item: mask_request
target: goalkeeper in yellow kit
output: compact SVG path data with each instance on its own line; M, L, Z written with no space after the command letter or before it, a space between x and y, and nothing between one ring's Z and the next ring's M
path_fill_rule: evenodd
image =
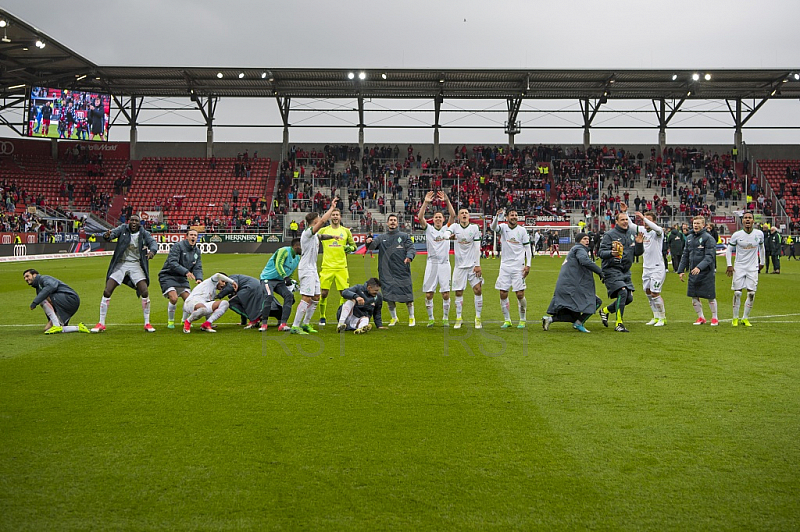
M341 291L349 287L349 276L347 260L347 254L356 251L354 239L349 229L341 225L341 213L339 209L334 209L331 214L329 225L319 230L318 235L325 235L338 236L338 239L322 240L323 254L322 267L319 275L320 279L320 299L318 308L320 313L319 326L326 326L327 297L333 284L340 293L340 301L336 308L345 301L341 297Z

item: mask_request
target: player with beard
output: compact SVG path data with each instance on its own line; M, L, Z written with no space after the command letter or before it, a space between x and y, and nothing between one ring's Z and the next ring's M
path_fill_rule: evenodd
M117 286L124 283L135 289L141 301L145 325L144 329L148 332L156 332L150 323L149 274L149 261L157 254L158 247L156 242L148 231L141 226L139 215L133 215L127 223L105 232L102 236L107 241L118 240L107 272L105 289L100 304L100 320L91 331L96 333L106 331L105 323L110 299Z
M742 221L743 229L735 232L731 237L726 250L727 276L732 277L733 302L733 313L732 326L736 327L739 323L739 314L741 302L742 290L747 292L744 311L741 320L743 326L750 327L749 317L753 304L758 282L758 276L764 265L766 256L764 243L765 239L763 232L754 228L754 216L752 212L748 211L743 214ZM732 261L732 253L735 249L736 255L735 268Z
M387 232L381 235L371 236L365 240L368 249L377 249L379 253L378 271L384 298L388 305L391 317L388 326L395 326L398 322L396 307L397 302L407 303L409 318L409 327L415 327L413 284L411 273L411 264L416 254L414 244L409 235L398 230L399 222L396 214L390 214L387 219Z
M78 311L80 304L80 298L74 290L60 280L47 275L41 275L36 269L28 269L23 272L23 277L27 284L36 289L37 296L30 305L30 309L34 310L38 305L42 307L48 319L44 334L80 332L90 333L89 329L82 323L76 326L70 326L69 321Z
M356 250L355 242L349 229L341 225L341 211L337 208L332 211L330 219L330 225L319 230L318 235L325 235L338 236L338 239L332 238L321 242L323 249L323 256L321 269L319 274L321 290L319 304L320 319L318 324L325 327L326 323L327 298L332 287L340 292L340 305L345 302L341 295L341 291L349 286L349 274L347 260L347 254Z
M428 224L425 218L425 212L434 199L446 201L450 215L448 225L453 223L455 216L455 211L446 195L439 190L434 197L434 192L430 191L426 195L418 213L418 220L426 235L427 255L426 266L423 283L423 290L426 296L425 305L428 316L427 328L435 325L433 302L434 292L438 285L443 301L443 316L442 323L445 327L449 326L451 270L449 260L450 241L452 234L448 227L444 225L444 215L440 212L433 213L433 224Z
M623 322L624 313L626 306L632 303L634 289L630 271L635 256L643 255L644 249L643 245L644 235L629 225L629 219L627 213L622 210L617 213L615 227L605 233L602 238L598 255L601 260L601 268L608 295L614 302L599 310L603 326L608 327L609 314L615 314L615 331L625 333L629 332Z
M179 297L185 302L191 291L190 281L200 284L203 280L202 253L197 244L198 234L196 230L189 229L184 240L173 244L159 274L159 281L163 295L168 299L168 329L175 329L174 320L177 302ZM192 309L183 308L184 317L181 321L185 321Z
M481 316L483 303L482 296L482 271L480 263L481 253L481 229L475 224L470 223L470 211L463 207L458 214L458 223L451 225L449 229L453 236L454 244L455 266L453 272L452 288L455 292L456 319L454 329L460 329L462 324L463 294L468 282L474 294L475 316L475 329L482 329Z
M525 293L526 284L525 280L530 271L532 255L528 231L523 226L519 225L517 211L512 209L508 212L506 224L498 224L504 217L505 210L501 209L497 213L490 226L491 230L500 235L501 251L501 262L495 287L500 293L501 308L504 319L501 329L513 327L510 316L509 290L514 290L518 301L519 319L518 328L525 328L527 304Z

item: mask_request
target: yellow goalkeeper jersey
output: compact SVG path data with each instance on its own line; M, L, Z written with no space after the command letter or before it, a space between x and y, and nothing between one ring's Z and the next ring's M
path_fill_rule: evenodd
M355 243L350 230L342 225L337 230L329 225L319 230L318 234L323 235L340 236L339 240L332 239L328 240L322 240L323 253L322 268L324 270L329 269L333 270L340 269L347 269L347 261L345 249L346 245L355 248Z

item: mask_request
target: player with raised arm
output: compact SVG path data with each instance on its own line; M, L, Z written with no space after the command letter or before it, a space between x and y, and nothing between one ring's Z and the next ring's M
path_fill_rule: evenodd
M349 287L349 276L347 258L347 254L355 251L356 247L350 229L341 225L341 211L336 207L331 213L330 224L319 230L318 235L332 235L340 237L325 240L321 243L323 250L323 256L321 269L319 274L321 290L319 304L320 317L319 322L320 327L326 325L327 298L332 287L340 292L340 305L345 302L341 295L341 291Z
M728 277L733 277L732 286L734 293L732 326L738 326L742 292L743 288L747 293L744 310L741 320L742 325L746 327L752 327L749 318L753 304L758 282L758 276L764 265L766 257L765 246L765 237L762 231L754 228L754 214L750 211L745 211L742 217L743 229L733 233L726 249L726 258L727 266L726 273ZM735 248L736 253L735 268L732 261L732 253Z
M428 224L425 218L425 212L434 199L446 201L449 212L449 218L448 225L452 224L455 218L455 211L449 199L441 190L435 194L430 190L426 195L418 213L418 220L426 235L427 255L426 267L423 282L423 290L425 294L425 305L428 316L427 328L435 325L433 302L434 292L438 285L443 301L443 326L449 326L450 296L451 273L449 259L450 241L452 234L449 229L444 223L444 215L440 212L434 212L432 224Z
M635 230L644 235L643 274L642 280L644 289L648 297L650 306L654 317L645 325L653 325L657 327L666 325L665 305L661 293L666 274L662 253L665 237L665 230L655 223L655 214L649 211L643 214L638 211L634 213L644 225L634 225Z
M527 304L525 293L526 284L525 280L530 271L532 255L528 232L524 226L518 224L517 210L510 210L507 214L507 223L501 225L505 210L501 209L496 214L490 226L491 230L500 234L501 252L501 259L499 271L495 287L500 293L501 308L504 319L501 329L513 327L510 316L509 290L516 292L520 320L517 328L525 328Z
M27 284L35 289L37 295L30 305L30 309L34 310L37 306L41 306L48 320L45 330L45 334L80 332L90 333L89 329L81 322L76 326L70 326L69 321L78 311L80 304L80 298L74 290L61 281L51 276L39 274L36 269L28 269L23 272L23 277Z
M330 209L320 217L315 211L306 215L306 228L301 234L300 240L301 250L301 257L298 268L298 272L301 300L296 311L294 322L290 332L294 334L305 334L318 332L309 324L316 309L320 296L320 279L317 269L317 259L319 251L320 240L326 240L331 239L340 240L339 235L318 235L319 231L330 218L332 213L336 208L338 197L332 199Z
M458 224L452 224L449 228L455 242L454 246L455 264L453 272L452 288L455 292L456 321L453 329L460 329L462 325L463 294L468 282L474 294L475 316L475 329L482 329L481 316L483 304L482 295L482 286L483 280L480 262L482 237L480 228L475 224L470 223L470 213L468 209L463 208L458 211Z
M135 289L141 300L144 319L144 329L148 332L156 332L150 323L149 274L149 262L155 255L158 249L158 245L150 233L141 226L139 215L132 215L128 222L104 233L103 238L107 241L118 240L107 273L106 284L100 306L100 318L98 324L90 330L95 333L106 331L105 324L110 298L117 286L124 283Z
M190 282L194 281L197 285L203 281L202 256L200 248L196 245L198 238L198 231L189 228L184 239L177 243L173 244L159 274L159 281L163 295L168 299L168 329L175 329L174 320L177 304L179 296L185 302L191 292ZM183 322L193 309L185 309L183 311Z
M203 281L194 288L184 303L185 308L190 309L191 313L183 323L183 330L185 334L191 332L191 323L203 317L208 317L201 326L201 331L214 333L213 323L223 315L229 307L229 300L216 300L216 291L225 289L227 282L233 287L234 291L238 290L238 284L224 273L216 273L209 278Z

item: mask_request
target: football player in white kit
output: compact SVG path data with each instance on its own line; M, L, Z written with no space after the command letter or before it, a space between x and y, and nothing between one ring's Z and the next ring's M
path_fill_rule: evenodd
M330 218L338 202L338 196L332 199L329 210L321 216L315 212L310 213L305 217L306 227L301 234L300 240L301 248L301 257L298 267L298 272L301 300L297 308L293 325L290 330L290 334L306 334L318 332L309 324L315 311L321 295L320 279L317 269L317 262L319 250L320 240L340 239L340 235L317 235L319 231Z
M665 235L665 230L655 223L655 214L649 211L643 214L638 211L634 214L641 220L644 225L636 225L636 231L644 235L643 275L642 279L643 287L648 297L649 303L653 313L653 318L645 325L653 325L657 327L666 325L665 305L661 294L666 275L662 253Z
M213 323L227 311L230 303L226 300L215 300L216 290L222 290L229 282L235 291L239 289L237 283L223 273L216 273L209 278L203 281L192 290L189 296L184 302L184 308L192 312L184 322L183 327L184 333L191 333L191 323L202 317L207 317L206 321L201 325L201 331L214 333Z
M482 234L480 228L475 224L470 223L470 214L468 209L463 208L458 211L458 223L449 227L455 241L454 247L455 265L453 272L452 288L455 292L456 316L454 329L460 329L462 325L463 293L468 282L472 288L474 294L475 312L475 329L482 329L481 316L483 303L482 298L482 285L483 281L480 263Z
M726 258L727 266L726 273L728 277L733 277L732 286L734 293L732 326L738 326L742 291L743 289L747 291L745 306L741 321L745 327L750 327L749 317L752 307L758 282L758 276L765 263L765 238L762 231L754 228L754 216L752 212L748 211L743 214L742 221L743 229L733 233L726 249ZM732 264L732 252L735 248L736 253L735 268Z
M518 218L516 210L510 210L507 214L507 224L498 224L504 217L505 210L501 209L497 213L490 226L491 230L500 234L501 250L501 263L495 287L500 293L501 304L504 320L501 328L509 328L513 326L510 317L510 304L508 300L509 290L513 290L517 297L520 320L517 328L525 328L527 303L525 298L526 278L530 270L532 256L529 235L524 226L518 225Z
M448 197L440 190L436 194L430 190L426 195L418 213L419 222L426 235L427 256L426 267L423 282L423 290L425 294L425 305L428 316L427 328L435 325L433 306L433 298L435 289L438 285L443 301L443 326L449 326L450 296L451 275L449 259L450 241L452 234L449 227L444 225L444 215L440 212L434 213L432 225L427 223L424 216L428 206L433 202L435 198L446 202L449 212L448 225L452 224L455 219L455 211Z

